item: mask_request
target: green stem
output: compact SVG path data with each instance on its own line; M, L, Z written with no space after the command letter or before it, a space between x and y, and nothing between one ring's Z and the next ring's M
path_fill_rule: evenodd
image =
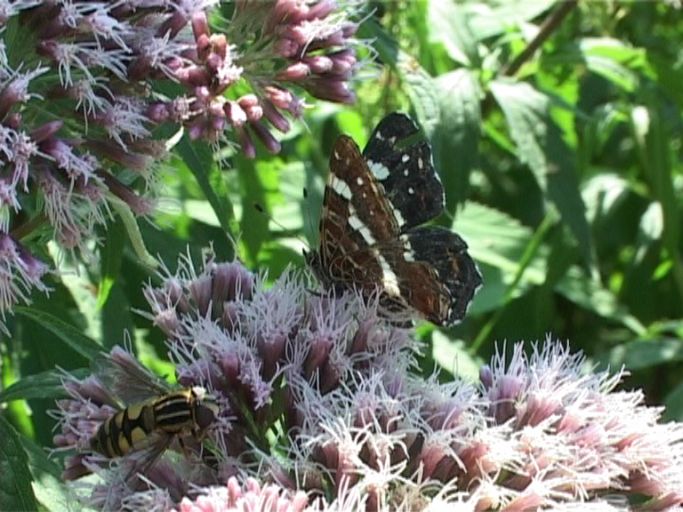
M10 231L10 235L16 240L21 240L25 238L29 235L35 230L43 225L47 221L47 217L42 213L40 213L26 222L16 227Z
M507 288L502 303L496 310L490 319L484 326L468 349L470 354L476 354L483 343L490 338L491 332L500 319L505 310L505 306L512 300L514 293L526 270L540 248L545 237L550 229L557 222L557 217L553 212L549 212L538 227L529 243L526 247L519 264L517 272L512 282Z

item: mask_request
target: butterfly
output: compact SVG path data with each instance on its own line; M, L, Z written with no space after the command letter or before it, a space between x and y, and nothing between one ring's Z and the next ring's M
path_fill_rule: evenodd
M461 320L482 280L475 263L467 251L467 245L460 236L443 227L422 225L443 213L445 201L443 187L433 165L430 145L424 140L415 141L420 131L410 118L400 113L392 113L385 117L374 130L363 152L350 137L342 135L335 142L330 159L330 171L324 194L319 230L320 245L318 250L305 254L307 263L323 286L337 292L358 289L367 294L378 292L380 303L388 311L419 315L438 325L452 325Z

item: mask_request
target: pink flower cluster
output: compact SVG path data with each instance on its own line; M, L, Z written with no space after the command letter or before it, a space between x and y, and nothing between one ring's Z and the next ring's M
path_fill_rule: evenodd
M270 129L285 133L291 128L287 116L297 118L302 115L304 100L295 93L297 89L308 91L314 97L340 103L350 103L356 100L348 85L357 66L353 38L358 26L347 18L355 9L353 3L328 0L309 2L299 0L235 1L232 17L219 33L212 34L205 13L197 12L192 19L195 46L187 62L173 71L173 76L187 88L189 96L155 104L152 108L152 117L158 121L170 118L186 124L190 138L222 139L227 129L233 129L244 153L251 158L255 157L254 135L272 154L280 151L280 145ZM233 87L244 92L225 95Z
M426 379L413 375L416 345L409 330L388 324L377 313L376 304L353 294L338 297L308 291L299 276L288 272L269 287L238 263L208 262L198 271L186 257L175 274L166 274L162 286L144 289L152 310L148 316L165 334L180 386L203 386L215 397L221 411L203 449L207 451L169 450L159 463L142 469L144 477L131 486L127 479L136 454L106 462L88 452L88 441L102 420L112 413L109 396L127 386L103 387L100 373L81 381L69 377L64 381L70 398L59 402L61 433L54 439L59 449L77 450L64 475L71 478L92 470L103 479L88 488L83 500L95 508L115 509L132 504L154 511L154 502L181 510L247 510L225 496L252 496L242 503L282 503L282 507L263 510L438 510L450 509L475 510L620 510L633 499L630 510L666 510L683 504L683 424L658 422L660 411L644 406L641 392L615 391L621 375L582 372L583 358L550 339L526 353L521 343L515 346L508 363L502 353L481 370L480 384L459 381L441 384L436 376ZM108 368L120 368L119 374L149 375L129 353L116 348L108 357Z
M232 16L217 33L210 30L207 16L218 0L137 0L127 1L45 0L0 1L0 235L14 244L23 257L12 259L0 271L0 315L4 318L17 301L29 302L31 289L48 289L41 281L43 272L21 272L30 252L43 253L43 247L24 246L27 236L49 224L49 235L70 253L83 253L95 236L95 229L112 217L113 208L127 208L137 216L152 213L158 178L155 164L167 154L163 141L155 138L154 129L161 124L173 123L184 127L192 139L237 141L248 156L255 157L254 135L273 153L281 149L270 128L285 132L290 128L288 117L300 117L304 103L296 89L330 101L350 102L354 96L347 87L356 66L353 36L357 26L348 19L350 3L323 0L315 2L287 0L234 2ZM29 266L34 270L41 266L31 260Z

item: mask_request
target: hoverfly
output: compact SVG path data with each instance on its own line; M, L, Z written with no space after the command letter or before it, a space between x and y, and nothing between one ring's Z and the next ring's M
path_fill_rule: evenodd
M181 389L175 389L144 367L127 351L117 347L95 361L95 375L120 402L118 410L102 422L89 440L89 446L92 451L108 459L135 455L133 467L126 480L134 473L144 473L163 453L176 440L185 452L185 441L190 440L201 443L220 412L217 402L203 387L197 386Z
M114 458L158 444L162 451L167 447L174 438L181 440L188 435L200 441L219 413L217 402L201 387L197 386L172 392L137 404L131 405L115 413L103 422L90 440L90 448L108 458Z

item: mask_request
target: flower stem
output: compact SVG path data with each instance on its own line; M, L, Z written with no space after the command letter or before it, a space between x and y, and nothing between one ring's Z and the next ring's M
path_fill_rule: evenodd
M14 239L19 241L26 237L30 234L36 229L43 225L47 221L47 217L42 213L40 213L22 224L11 230L10 234Z

